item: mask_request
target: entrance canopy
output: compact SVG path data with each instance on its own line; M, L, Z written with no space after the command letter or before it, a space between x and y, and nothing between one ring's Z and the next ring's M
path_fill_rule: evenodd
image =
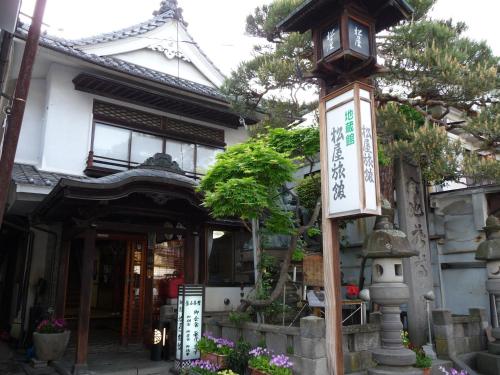
M40 204L34 212L34 222L58 222L73 219L75 225L80 221L86 221L90 224L95 221L121 222L145 225L172 219L189 219L190 223L205 221L208 216L208 212L200 206L201 202L199 195L194 191L198 183L193 178L187 177L168 154L156 154L137 168L98 178L81 179L62 178L47 197Z

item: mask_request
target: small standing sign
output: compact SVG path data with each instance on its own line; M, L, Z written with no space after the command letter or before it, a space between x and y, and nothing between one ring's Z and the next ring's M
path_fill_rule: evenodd
M328 217L333 218L358 217L368 215L380 215L380 200L375 118L373 103L373 87L357 82L355 82L325 97L321 102L324 107L326 116L328 191L328 205L327 209Z
M204 285L179 285L178 302L177 331L175 369L178 371L182 370L190 361L200 358L200 353L196 350L196 345L202 334L202 323L204 307Z

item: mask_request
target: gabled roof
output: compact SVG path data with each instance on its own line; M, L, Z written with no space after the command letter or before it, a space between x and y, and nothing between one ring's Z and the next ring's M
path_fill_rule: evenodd
M61 38L47 35L40 36L39 44L44 47L106 68L122 73L124 73L144 79L189 91L198 94L221 100L227 102L226 98L218 89L192 81L144 67L112 57L95 55L84 52L76 47L72 47L72 42ZM22 39L26 39L28 25L21 24L17 30L16 35Z

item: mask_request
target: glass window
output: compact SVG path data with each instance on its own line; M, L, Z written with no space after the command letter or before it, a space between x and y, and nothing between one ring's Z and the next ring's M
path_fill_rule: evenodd
M165 149L167 154L171 155L173 161L176 161L183 170L187 172L194 172L194 145L186 143L170 140L166 140L166 145Z
M131 157L130 155L131 162L139 163L143 163L146 159L152 156L157 153L161 153L163 150L163 138L147 134L135 132L132 132Z
M207 253L208 257L208 281L212 284L239 283L250 284L254 283L253 254L252 250L251 235L243 231L231 231L215 229L210 229L208 233Z
M201 174L205 174L210 166L211 166L215 163L216 155L219 153L224 152L220 149L210 147L198 145L197 150L196 173Z
M122 160L129 160L129 143L131 131L124 129L112 126L96 123L95 128L93 150L95 155L105 157Z

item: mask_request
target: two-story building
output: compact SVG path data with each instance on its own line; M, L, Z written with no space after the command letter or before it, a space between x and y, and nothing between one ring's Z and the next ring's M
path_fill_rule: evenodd
M104 340L116 343L146 342L160 306L172 300L168 280L174 276L187 282L206 285L206 312L228 311L239 304L244 286L254 282L250 237L237 222L213 220L202 206L196 183L226 146L247 139L246 125L256 121L236 114L219 90L225 78L189 34L176 1L165 1L152 19L122 30L79 40L67 40L42 34L36 60L13 172L9 201L0 237L0 322L20 339L33 330L34 321L49 308L69 322L76 340L76 366L86 362L89 342ZM6 87L14 88L28 27L20 25L15 35Z

